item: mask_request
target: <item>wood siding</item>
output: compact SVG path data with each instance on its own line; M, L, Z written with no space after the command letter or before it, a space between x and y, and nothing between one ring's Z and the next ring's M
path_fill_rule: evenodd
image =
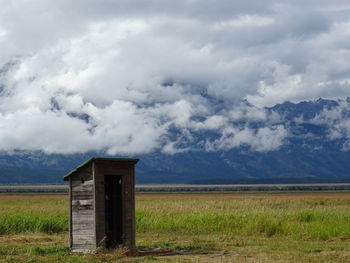
M95 242L94 199L94 185L93 176L92 165L91 163L86 166L78 170L71 178L71 185L72 189L71 196L71 236L72 240L71 242L73 251L83 251L92 250L96 248Z

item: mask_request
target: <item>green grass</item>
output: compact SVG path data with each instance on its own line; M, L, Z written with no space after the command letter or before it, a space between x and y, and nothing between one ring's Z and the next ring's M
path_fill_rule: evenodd
M277 235L286 236L298 239L328 239L338 237L350 236L350 205L347 201L341 200L328 201L326 206L325 200L321 200L321 205L313 200L295 200L293 203L288 200L273 199L270 198L254 200L231 199L222 197L218 200L207 200L204 204L196 203L200 200L176 200L162 200L162 203L158 203L153 205L145 203L144 207L142 201L137 212L137 233L190 234L194 235L203 234L257 235L263 235L269 237ZM173 207L171 213L166 211L167 207ZM178 207L180 203L182 207ZM348 206L347 210L344 206Z
M350 262L350 193L325 193L271 194L262 193L258 194L142 194L137 196L136 209L137 244L139 248L161 247L180 252L176 256L168 257L151 256L139 258L126 258L117 253L78 256L69 252L66 243L68 220L67 198L63 196L47 195L36 195L0 196L0 262L115 262L115 258L123 258L123 262L184 262L228 262L232 262L232 257L237 262L246 262L247 258L253 259L247 262Z
M11 234L15 234L31 232L57 233L62 232L67 230L68 223L67 212L67 202L61 195L60 200L54 196L44 195L37 197L24 195L20 196L2 196L0 203L0 235Z
M58 233L62 232L67 230L68 221L66 216L58 215L51 215L43 214L45 215L27 213L29 214L16 213L8 215L0 215L0 235L9 234L14 234L30 232Z
M50 245L48 246L38 246L28 247L25 251L27 255L32 256L42 256L52 254L63 256L61 255L67 255L69 252L69 248L66 246L56 246Z
M350 219L350 203L346 200L295 200L291 202L287 199L274 199L270 196L262 199L250 198L246 200L239 198L226 198L230 195L216 195L214 200L209 198L200 202L205 196L199 195L197 199L192 200L188 195L177 195L175 198L163 199L159 202L153 197L152 201L148 201L149 196L144 199L139 199L137 204L136 223L138 233L185 234L190 234L194 235L203 234L257 235L263 235L269 237L277 235L289 236L294 238L315 239L325 240L337 237L350 236L350 229L349 225ZM0 203L0 235L31 232L58 233L67 231L68 222L67 213L67 200L57 200L52 197L44 196L34 199L29 197L15 200L8 198ZM46 201L45 197L51 199Z

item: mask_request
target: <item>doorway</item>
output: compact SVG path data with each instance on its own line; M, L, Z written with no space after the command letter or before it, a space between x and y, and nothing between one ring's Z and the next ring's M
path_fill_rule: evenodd
M108 248L114 248L119 245L123 244L123 210L122 199L123 180L122 176L112 175L104 175L105 183L105 224L106 246Z

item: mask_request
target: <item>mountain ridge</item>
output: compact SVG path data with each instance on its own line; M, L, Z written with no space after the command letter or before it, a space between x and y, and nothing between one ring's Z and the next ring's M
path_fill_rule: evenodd
M289 133L284 142L278 149L267 151L255 151L243 144L227 150L204 150L193 144L192 150L170 154L159 151L147 154L128 156L140 158L140 162L137 166L137 183L147 184L162 183L192 183L196 184L235 183L303 183L350 182L350 153L346 146L349 138L342 136L336 137L342 120L334 121L337 134L332 135L329 116L335 116L327 113L333 111L337 112L341 102L334 100L319 99L315 101L305 101L297 103L288 102L265 108L266 112L278 114L282 119L276 123L284 126ZM10 154L5 152L0 153L0 184L63 183L62 176L91 156L104 156L104 152L93 152L82 154L61 155L57 154L48 155L41 152L14 152ZM248 123L253 127L260 127L262 120ZM342 115L347 121L350 111L343 109ZM206 132L198 133L198 138L206 139ZM343 102L350 103L350 99L346 98ZM236 125L248 125L243 122Z

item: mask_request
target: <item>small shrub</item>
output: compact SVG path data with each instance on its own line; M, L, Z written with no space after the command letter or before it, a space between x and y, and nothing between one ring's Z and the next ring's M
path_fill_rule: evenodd
M314 212L308 211L301 211L297 216L298 221L303 222L310 222L315 220L316 218L316 216Z
M271 237L277 234L281 234L283 231L282 222L280 221L262 218L258 220L257 221L255 227L256 231L260 233L264 234L268 237Z

